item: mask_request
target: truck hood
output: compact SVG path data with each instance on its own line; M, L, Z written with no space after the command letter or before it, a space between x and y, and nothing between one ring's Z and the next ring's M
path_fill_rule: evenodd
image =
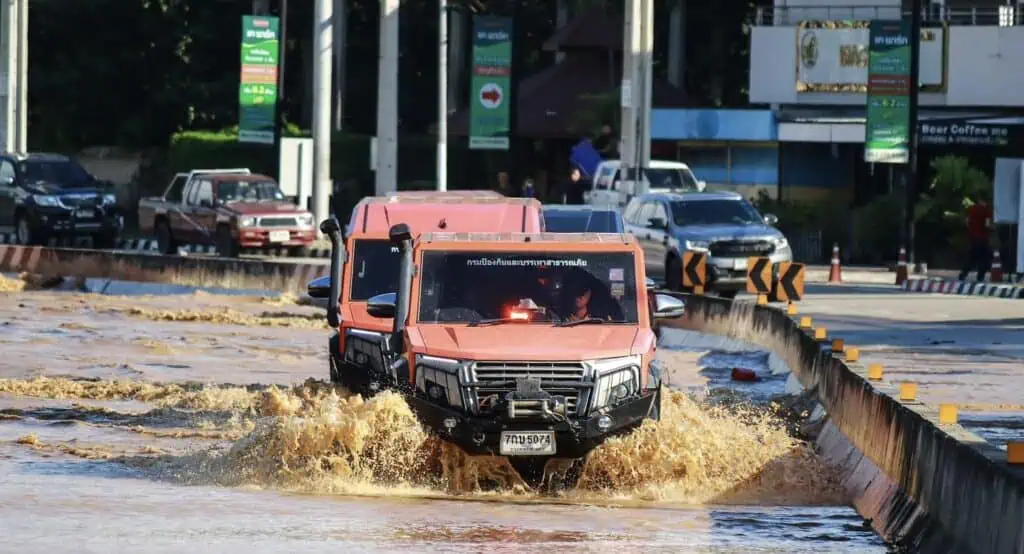
M709 224L707 225L689 225L680 229L677 234L680 238L698 240L732 240L752 238L782 238L782 232L770 226L754 224L750 225L724 224Z
M87 197L91 197L104 194L106 192L101 188L94 186L66 187L56 183L46 182L35 182L37 183L26 184L25 188L30 192L34 194L47 195L71 195Z
M512 323L480 327L455 326L433 324L408 327L409 340L414 351L434 356L461 359L488 360L539 360L570 361L616 357L647 352L635 352L634 344L640 328L630 325L606 324L586 324L574 327L554 328L549 325Z
M291 203L282 201L280 202L275 201L273 202L233 202L224 204L224 208L235 212L241 215L248 215L301 214L308 213Z

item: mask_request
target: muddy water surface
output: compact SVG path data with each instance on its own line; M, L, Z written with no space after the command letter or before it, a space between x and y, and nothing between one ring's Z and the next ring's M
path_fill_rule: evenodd
M602 446L585 461L577 487L541 493L527 490L501 459L468 457L425 433L401 398L386 393L368 401L324 384L326 331L315 318L316 310L252 298L183 297L115 298L39 292L0 294L0 551L61 552L73 543L80 552L283 551L523 551L570 547L584 551L707 552L885 552L885 548L848 506L832 472L806 445L791 437L772 410L711 401L677 391L666 400L663 420ZM758 353L670 352L663 352L679 389L719 383L723 365L765 363Z

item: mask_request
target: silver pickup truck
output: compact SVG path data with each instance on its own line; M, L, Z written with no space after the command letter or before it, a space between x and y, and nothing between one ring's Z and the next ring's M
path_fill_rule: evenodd
M646 270L649 277L662 281L672 290L681 290L681 253L685 251L703 252L708 255L708 290L730 299L745 288L748 257L768 257L776 269L779 263L792 261L792 250L785 236L776 228L777 218L770 214L762 214L745 198L734 192L684 192L680 193L650 193L633 198L623 213L626 230L637 237L644 251Z

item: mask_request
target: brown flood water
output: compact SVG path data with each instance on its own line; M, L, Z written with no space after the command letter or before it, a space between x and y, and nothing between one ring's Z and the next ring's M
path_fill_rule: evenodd
M247 552L530 551L565 546L588 552L884 552L886 548L847 505L832 473L807 446L789 436L772 410L710 404L678 391L670 395L661 421L609 442L590 455L576 489L543 495L525 489L501 459L471 458L425 434L402 399L387 393L367 401L325 384L327 331L319 321L317 310L254 299L206 296L113 298L65 293L0 292L0 551L37 552L64 551L153 553L190 551ZM697 354L665 350L675 384L699 383Z

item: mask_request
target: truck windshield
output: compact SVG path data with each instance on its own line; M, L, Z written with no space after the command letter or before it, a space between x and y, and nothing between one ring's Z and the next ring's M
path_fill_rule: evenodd
M353 301L364 301L379 294L397 292L401 261L398 248L385 239L356 239L351 262L352 277L349 298Z
M218 199L224 202L243 201L241 202L252 201L284 200L284 195L277 184L271 181L222 181L218 183Z
M55 184L66 187L87 186L94 184L92 177L82 166L71 160L29 160L20 162L20 171L25 182L30 183L38 183L43 182Z
M744 200L734 200L725 199L721 200L675 201L671 203L672 218L677 226L719 224L740 225L763 224L763 219L754 207Z
M425 252L421 266L419 323L471 323L486 320L523 317L528 321L552 323L594 318L612 323L636 323L638 315L634 254L620 252L608 253L550 252L518 253L481 251L477 252Z

